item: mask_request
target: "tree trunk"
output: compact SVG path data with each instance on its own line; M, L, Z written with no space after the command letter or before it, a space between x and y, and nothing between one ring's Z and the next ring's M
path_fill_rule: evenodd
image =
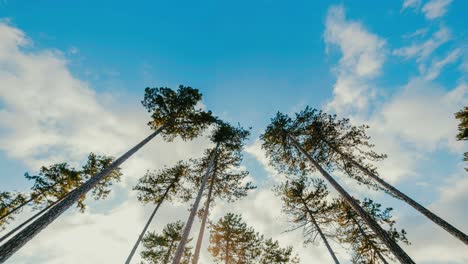
M2 242L13 234L32 221L45 212L51 208L56 204L64 199L69 193L66 194L54 202L51 203L47 206L32 216L28 219L0 238L0 243Z
M157 135L168 125L166 124L155 131L150 135L115 161L109 166L91 178L69 194L66 198L56 205L43 215L15 236L0 247L0 263L4 263L10 256L18 250L36 235L45 228L82 197L84 195L93 188L112 171L115 169L130 157Z
M130 264L130 262L146 232L156 213L161 205L165 199L169 191L174 185L174 180L168 187L165 191L162 198L161 199L158 203L147 222L142 231L130 253L125 263L126 264Z
M168 251L164 260L164 264L168 264L169 262L169 258L171 254L172 249L174 244L174 240L172 240L170 245Z
M335 181L333 177L329 174L307 153L298 143L295 139L288 135L291 140L292 144L306 157L327 180L340 194L348 204L366 223L376 234L389 249L396 257L400 262L405 264L410 263L415 263L397 243L377 224L375 220L370 217L367 213L343 188Z
M192 264L197 264L198 262L200 252L202 244L205 228L207 219L209 212L209 207L211 202L211 198L214 185L215 175L215 173L213 173L206 202L202 222L200 228L199 234L195 250L194 255L192 262Z
M56 182L50 186L44 190L43 190L38 193L31 195L29 199L25 201L21 204L16 207L4 215L0 217L0 221L12 214L26 205L46 192L56 186L59 182Z
M227 237L226 246L225 254L226 256L225 260L225 264L229 264L229 245L230 247L229 242L230 242L229 237Z
M320 227L316 221L315 218L305 202L303 200L303 203L314 225L321 237L329 252L333 259L336 264L339 264L339 262L334 252L329 244L327 239L323 233Z
M215 148L212 154L207 170L205 174L198 192L197 196L193 205L182 236L177 248L174 259L172 263L175 264L179 264L181 260L190 232L196 213L197 213L202 194L206 185L209 175L212 169L215 158L219 147L219 142Z
M468 245L468 236L438 216L403 193L364 167L355 161L347 155L343 153L338 149L325 141L333 150L345 158L367 175L374 180L380 184L384 187L394 195L404 201L418 211L424 215L432 221L444 229L452 235L467 245Z

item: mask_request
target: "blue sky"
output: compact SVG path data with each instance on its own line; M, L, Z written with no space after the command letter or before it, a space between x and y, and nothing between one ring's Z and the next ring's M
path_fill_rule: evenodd
M349 118L356 124L367 123L378 150L389 154L389 159L378 166L381 175L459 227L467 217L468 184L461 157L467 146L455 140L456 126L453 113L467 104L468 40L467 1L435 0L373 1L196 1L143 1L136 3L117 1L24 1L2 0L0 4L0 159L2 190L23 189L29 186L22 176L25 171L35 172L40 165L67 160L78 165L91 150L117 156L149 132L145 126L147 115L139 104L144 87L189 85L200 89L204 95L204 105L222 118L252 128L253 133L246 150L244 164L261 188L236 207L258 229L297 248L304 260L320 259L328 261L322 245L304 249L299 242L300 235L283 235L275 232L282 227L271 222L281 216L273 214L258 215L249 202L263 199L275 208L279 206L269 189L280 178L266 163L257 138L276 111L292 113L308 105ZM130 175L116 189L111 201L92 204L89 215L78 216L71 211L66 217L77 219L81 235L98 229L114 215L134 213L134 226L141 226L148 209L140 208L129 189L143 171L199 155L208 146L205 139L188 143L177 141L171 145L157 141L123 169ZM410 237L414 244L407 249L419 263L467 263L468 255L459 243L401 203L368 191L340 177L347 187L358 196L372 196L393 207L402 227L419 226ZM433 252L443 252L447 247L460 248L457 254L426 254L424 232L432 229L441 242L428 245ZM123 240L113 246L125 251L138 228L130 227L125 231L110 231ZM37 242L20 253L17 263L32 263L31 258L48 244ZM65 220L50 229L48 236L51 246L67 237L59 231ZM51 252L43 262L68 263L75 256L64 248L69 257ZM98 240L108 244L113 238L104 232ZM105 253L90 253L85 247L84 252L100 255L88 261L98 263ZM213 218L226 211L221 202ZM87 220L94 218L102 220L91 227ZM176 205L165 210L175 212L184 206ZM341 256L345 263L347 253L344 249ZM177 212L182 220L185 212Z

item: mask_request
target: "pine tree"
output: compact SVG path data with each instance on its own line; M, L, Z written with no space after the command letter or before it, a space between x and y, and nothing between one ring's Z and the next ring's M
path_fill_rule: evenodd
M323 181L319 179L309 179L303 175L289 180L275 188L276 193L280 196L283 203L283 212L289 216L294 226L290 231L302 228L304 236L304 244L314 243L318 235L319 235L335 263L340 263L329 243L328 238L335 239L336 237L333 226L335 219L334 210L334 206L329 204L326 199L329 193Z
M153 232L148 233L143 239L143 243L144 249L141 253L142 263L155 264L169 264L174 257L176 249L180 241L184 225L183 221L178 221L176 222L167 224L163 229L161 234L157 234ZM191 251L191 247L184 247L184 252L181 264L189 264L192 255Z
M246 264L255 263L261 254L262 250L262 238L256 233L252 227L247 227L246 223L244 223L241 216L230 213L228 214L212 225L210 232L210 245L208 249L214 258L216 263L233 264Z
M363 209L345 189L326 171L322 165L326 168L331 164L321 155L320 146L315 150L305 149L305 147L310 147L307 136L311 117L307 115L296 114L295 120L281 113L277 113L276 117L272 119L265 132L261 137L264 142L262 146L270 160L270 163L274 166L281 172L285 172L297 174L301 173L304 174L317 170L343 198L367 224L382 240L395 255L400 262L405 263L415 263L398 244L393 240L388 235Z
M182 251L190 232L195 216L198 211L199 204L207 183L208 183L209 177L213 172L215 162L218 156L225 151L239 154L244 145L244 141L251 135L249 131L239 126L235 127L227 123L218 120L216 129L213 132L210 139L216 145L214 149L208 149L205 153L205 161L207 165L203 166L205 170L203 178L201 178L199 189L193 205L180 243L175 257L172 264L179 264L182 256L183 251ZM201 239L196 253L198 254L201 243Z
M383 190L389 194L404 201L429 219L466 244L468 244L468 236L461 231L385 181L379 175L375 166L370 163L386 158L386 154L379 154L371 150L374 146L366 132L369 127L365 125L359 126L352 126L349 119L338 119L336 115L329 115L323 112L307 108L296 115L296 122L300 123L300 137L303 143L303 147L307 153L315 157L318 163L330 170L338 169L350 177L356 179L357 181L373 188Z
M340 242L350 244L352 251L352 263L388 263L386 258L394 260L394 258L386 246L373 231L369 229L365 222L341 199L337 199L333 202L336 213L336 220L339 226L338 237ZM406 244L410 244L407 239L405 230L398 231L395 227L395 220L393 220L391 214L392 208L388 208L382 209L380 204L376 203L371 200L366 198L361 204L368 214L378 222L383 225L387 226L387 232L392 239L396 241L400 241Z
M177 91L174 91L169 88L146 88L144 98L142 104L152 116L152 120L148 124L155 131L112 163L108 167L91 178L40 217L0 247L0 262L6 261L9 257L42 230L57 218L65 211L104 179L114 170L160 133L168 142L179 136L184 140L192 139L197 136L206 128L214 122L215 118L208 112L198 109L197 106L203 96L198 90L190 87L186 87L181 85Z
M212 173L208 183L209 184L208 193L205 193L206 199L204 209L198 211L202 221L196 246L193 260L193 264L197 264L200 252L209 211L214 205L215 199L227 200L229 202L233 202L247 195L247 192L252 189L257 188L250 182L244 182L249 173L244 170L240 170L242 156L239 151L231 151L225 148L219 150L214 162ZM208 164L208 155L198 160L192 160L192 175L191 179L194 184L196 189L198 189L203 179L200 177L207 168Z
M20 212L20 210L15 210L14 214L9 213L16 208L17 208L26 201L26 197L24 194L20 193L4 192L0 192L0 231L4 229L6 225L15 219L14 215Z
M293 256L293 248L291 247L281 248L278 241L274 241L270 238L263 242L262 247L262 252L259 261L256 263L265 264L300 264L299 257L296 255Z
M99 172L106 168L113 162L114 158L112 157L90 153L86 163L81 170L74 169L67 163L61 163L52 165L48 167L42 166L38 175L31 175L26 172L25 177L29 180L34 181L31 195L37 208L42 206L51 204L60 199L73 190L77 188ZM95 200L104 199L110 194L110 187L114 182L119 182L122 175L119 166L113 170L109 172L108 176L100 182L92 189L91 194ZM77 202L77 206L81 212L85 212L86 206L84 203L86 197L84 194Z
M299 259L297 255L293 255L293 251L292 247L288 247L284 248L280 247L279 242L270 238L265 240L263 236L256 232L243 221L241 216L235 214L229 213L211 225L210 238L210 245L208 249L212 255L216 263L233 264L249 264L253 263L268 264L299 264Z

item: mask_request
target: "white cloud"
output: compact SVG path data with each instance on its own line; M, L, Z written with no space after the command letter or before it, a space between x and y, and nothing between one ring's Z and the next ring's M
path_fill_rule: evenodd
M422 11L425 15L426 19L432 20L443 16L447 11L448 5L453 1L451 0L432 0L428 2L423 6Z
M412 8L418 10L421 5L421 0L404 0L403 3L401 11L402 11L408 8Z
M367 31L363 25L359 22L345 19L345 9L341 6L332 6L328 11L326 21L326 27L324 35L327 50L333 46L337 46L340 50L342 56L339 63L335 69L338 78L333 90L334 97L327 107L337 112L346 112L354 110L361 110L367 108L368 100L374 96L373 90L369 84L369 81L379 74L386 57L385 45L385 41L377 36Z
M433 60L426 73L425 74L425 78L428 80L433 80L438 77L441 71L445 66L453 63L457 61L460 57L461 53L460 49L456 49L452 51L451 51L446 57L440 60Z
M457 122L455 118L451 118L456 111L468 103L467 93L468 87L465 83L460 84L454 89L447 92L435 84L421 79L413 79L393 98L387 103L383 107L377 117L381 122L373 126L386 131L387 133L396 135L405 141L417 146L419 149L423 149L431 151L440 146L445 146L456 151L461 149L463 144L455 140Z
M151 133L146 124L148 120L147 114L137 100L133 103L128 103L109 94L96 93L84 82L73 76L68 69L66 59L61 52L49 50L24 51L23 46L32 44L19 29L0 22L0 149L11 158L25 163L32 171L37 170L40 166L62 161L80 164L91 151L102 154L119 156ZM83 215L71 209L14 255L14 263L118 263L124 260L146 219L143 215L144 209L139 203L126 201L135 197L130 188L139 177L143 176L147 169L157 169L165 165L171 165L177 161L200 157L204 149L210 146L208 139L202 138L189 142L178 140L168 144L158 136L122 165L123 182L113 187L113 195L106 201L90 202L89 211ZM185 216L187 206L177 207L172 206L158 215L158 219L170 221L172 217ZM5 175L1 177L18 177L13 175Z
M451 35L450 30L446 27L442 27L437 31L427 40L421 43L413 43L412 45L394 50L393 55L401 56L407 59L416 58L419 63L426 59L439 47L447 42L451 39Z

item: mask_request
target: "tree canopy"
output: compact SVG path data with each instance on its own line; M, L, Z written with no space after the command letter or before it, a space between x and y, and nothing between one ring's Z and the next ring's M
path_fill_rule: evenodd
M189 140L198 136L203 130L217 120L212 116L211 111L204 111L200 109L199 104L202 98L202 94L198 90L188 86L180 85L176 91L166 87L152 88L146 87L144 98L141 103L151 115L152 120L147 124L154 130L164 127L162 134L165 140L172 141L177 135L185 140Z
M212 255L216 263L233 264L249 264L253 263L270 264L295 264L299 263L299 258L293 254L291 247L283 248L280 247L278 241L274 241L270 239L265 240L263 236L256 232L252 227L248 227L240 215L229 213L211 225L210 245L208 249Z
M166 264L171 263L175 253L177 247L181 238L181 234L185 224L181 221L176 222L167 224L163 229L161 234L157 234L153 232L148 233L143 239L143 244L144 248L141 254L144 263L153 264ZM186 245L181 263L184 264L189 264L192 254L191 252L192 248Z

